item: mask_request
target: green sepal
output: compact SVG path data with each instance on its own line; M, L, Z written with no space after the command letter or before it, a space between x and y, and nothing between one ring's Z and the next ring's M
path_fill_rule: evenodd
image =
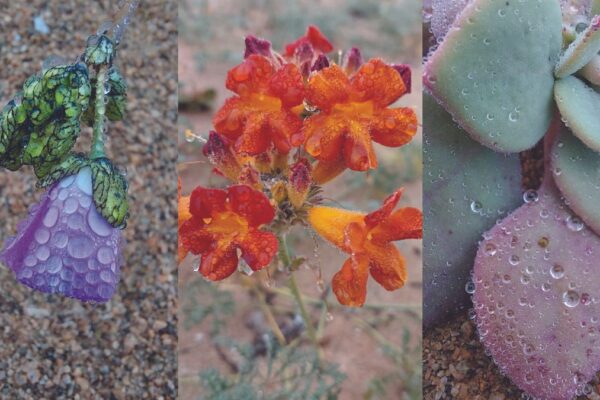
M89 160L83 153L72 153L67 156L60 164L56 165L42 178L37 183L38 188L45 188L68 176L77 174L81 169L89 165Z
M123 229L126 227L126 221L128 217L128 204L127 195L128 185L124 175L121 171L116 168L108 158L100 158L89 161L92 173L93 198L97 209L110 225L116 228Z
M84 53L84 60L86 64L95 66L106 65L112 65L116 50L113 41L105 35L93 35L88 38L86 49Z
M108 100L106 105L105 116L111 121L118 121L122 120L126 111L127 98L126 97L127 85L121 73L116 67L113 67L108 71L107 84L110 89L106 96ZM93 126L94 122L95 108L93 103L90 103L90 107L85 112L82 117L82 121L88 126ZM92 89L91 97L94 98L95 94L96 81L93 77L91 81Z

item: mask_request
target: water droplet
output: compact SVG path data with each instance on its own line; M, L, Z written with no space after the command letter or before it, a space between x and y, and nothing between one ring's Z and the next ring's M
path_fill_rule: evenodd
M555 279L560 279L564 277L565 273L564 268L563 266L559 264L555 264L550 270L550 275Z
M566 220L567 227L572 231L577 232L581 231L584 227L584 225L582 221L579 217L575 216L569 216Z
M466 284L465 287L465 291L469 294L473 294L475 291L475 287L476 289L474 282L473 283L470 279Z
M579 303L580 297L578 293L576 291L572 290L567 290L569 291L564 292L562 297L563 303L566 306L571 308L576 307Z
M539 201L538 200L538 192L532 189L528 189L530 190L525 191L523 195L523 199L525 203L530 203Z
M496 246L492 243L486 243L484 250L485 254L489 256L493 256L496 254L497 250Z
M480 202L476 201L472 201L470 205L471 211L478 214L481 213L482 209L482 205Z
M509 263L514 266L518 265L520 261L520 258L516 255L511 255L509 259Z

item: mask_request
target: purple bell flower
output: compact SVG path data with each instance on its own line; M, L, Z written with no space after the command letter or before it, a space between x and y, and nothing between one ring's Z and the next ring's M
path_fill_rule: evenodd
M36 290L48 293L58 293L84 301L107 302L113 295L119 280L120 268L123 261L121 253L122 239L121 230L112 227L96 209L92 196L92 180L90 167L85 167L75 175L68 176L53 185L42 197L39 203L31 207L28 218L17 226L17 235L6 240L0 255L0 261L11 268L19 282Z

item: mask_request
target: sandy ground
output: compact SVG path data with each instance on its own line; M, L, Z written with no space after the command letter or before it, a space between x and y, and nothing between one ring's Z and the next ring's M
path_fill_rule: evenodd
M408 328L413 338L410 346L420 345L421 327L420 319L398 310L397 305L414 305L420 311L421 297L421 241L399 242L399 247L407 259L410 280L402 290L388 293L371 280L368 289L367 303L390 306L376 310L364 309L354 311L331 306L331 318L325 325L321 342L326 360L338 364L346 376L339 399L363 399L371 380L396 371L397 367L381 355L381 348L369 333L357 325L357 320L367 321L382 320L375 328L383 337L396 345L401 344L403 328ZM239 26L230 26L237 17L227 11L229 2L225 1L223 6L209 1L207 8L216 23L222 23L216 17L224 18L221 29L215 29L201 37L196 35L194 30L203 27L192 25L180 30L179 49L180 94L189 95L211 89L217 91L212 111L180 113L179 127L180 141L179 161L183 163L200 160L205 162L201 154L201 143L186 143L182 138L184 129L189 128L196 134L205 136L211 128L212 113L231 95L224 87L225 72L241 60L244 34L251 33L281 42L283 37L292 38L291 33L277 28L267 14L271 12L282 14L282 10L273 11L247 10ZM210 321L186 329L184 317L180 312L179 343L179 383L181 399L208 398L198 378L198 374L210 367L226 372L227 366L209 335ZM249 325L259 312L256 301L242 284L242 280L237 276L220 283L219 288L232 292L236 305L236 313L227 322L222 332L238 341L252 341L255 334ZM354 40L379 40L374 25L377 21L358 18L353 26L335 26L335 17L330 17L329 8L340 4L335 1L320 1L315 7L323 6L323 20L331 19L331 25L324 28L337 33L332 39L337 48L347 48L358 43ZM337 179L327 188L326 196L358 208L369 210L375 208L385 194L361 190L349 190L348 185L357 176L349 173ZM210 165L201 162L180 165L184 194L199 184L219 183L210 174ZM404 44L395 49L388 47L386 51L367 47L366 51L372 56L374 52L390 62L411 62L418 67L420 63L420 42L408 49ZM345 260L345 256L324 242L320 242L318 252L324 280L328 282ZM180 267L179 278L180 303L186 302L186 289L201 277L193 270L194 262L188 259ZM308 270L300 270L297 275L302 293L313 298L320 297L316 275ZM290 239L299 254L313 256L312 241L307 239L307 231L298 230ZM421 182L406 184L404 205L421 205ZM280 319L295 309L289 299L281 296L271 298L273 308ZM418 79L413 79L413 94L402 99L399 105L416 107L420 115L421 99ZM406 392L401 379L391 383L384 397L374 397L378 399L402 399ZM396 150L378 146L377 151L383 164L395 162ZM279 276L272 282L275 288L284 288L287 280L286 276ZM185 4L186 15L193 15L195 2L189 1ZM310 307L313 322L318 321L320 310ZM251 277L260 283L265 281L265 274L256 274ZM211 299L202 298L203 306L210 307ZM336 300L330 294L329 301L334 304ZM420 76L420 72L415 70L412 77ZM413 362L420 363L420 357L414 357ZM415 146L420 142L420 137L415 140ZM338 8L336 12L342 13L344 9ZM300 9L305 2L298 2Z
M64 398L75 399L175 398L177 394L176 273L174 258L176 244L176 211L174 198L176 191L176 92L177 88L176 5L172 2L146 0L138 11L120 48L117 62L129 85L128 112L124 121L109 126L108 153L118 165L125 166L128 172L131 217L124 233L127 242L118 292L107 305L84 304L56 295L40 294L18 284L11 271L0 265L0 397L14 399ZM23 1L0 0L0 99L3 105L13 96L28 76L39 71L42 61L49 55L61 55L72 61L82 52L86 38L117 10L117 1L90 2L81 0ZM0 171L0 242L15 232L17 222L26 216L27 208L39 198L31 170L24 168L17 172ZM85 130L77 146L83 150L89 143L90 131ZM42 17L47 29L34 30L33 18Z

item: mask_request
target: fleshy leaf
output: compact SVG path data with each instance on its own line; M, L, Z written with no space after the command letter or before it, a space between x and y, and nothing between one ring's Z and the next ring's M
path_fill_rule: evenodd
M50 171L44 178L39 180L37 186L41 188L45 188L60 180L65 177L76 174L83 168L88 165L88 160L86 156L80 153L73 153L68 156L58 165L53 167Z
M467 136L452 120L449 114L440 107L430 95L424 94L424 169L426 173L424 180L424 240L427 245L424 250L424 325L429 327L466 308L469 302L465 287L468 280L476 250L478 237L501 217L521 203L519 159L516 155L505 156L484 148Z
M33 165L38 178L43 178L55 164L60 163L72 148L80 132L79 120L82 113L87 107L91 90L87 69L83 64L65 66L58 66L47 69L39 76L31 76L23 86L22 100L12 101L4 108L1 119L0 132L0 165L15 171L23 164Z
M431 30L435 37L440 40L444 37L457 17L467 4L469 0L455 0L451 1L445 0L432 0L431 26Z
M473 0L461 13L439 47L427 63L424 83L443 106L473 138L496 151L517 152L533 147L549 127L553 111L552 90L554 82L553 72L562 44L562 29L561 10L558 1L503 1Z
M115 55L116 50L112 40L105 35L93 35L88 38L86 48L84 54L84 60L86 64L95 66L106 65L111 65Z
M555 96L561 115L567 124L576 136L588 146L594 150L600 153L600 94L588 86L581 80L573 76L556 81L555 88Z
M582 32L577 37L569 46L561 57L556 67L555 74L557 78L562 78L575 73L586 65L600 50L600 16L595 16L591 21L589 26Z
M600 290L598 255L600 248L600 238L582 225L560 199L560 196L551 179L547 179L538 193L538 199L522 206L485 234L475 261L473 281L475 285L473 298L479 332L482 341L502 372L517 385L535 398L554 400L574 398L600 367L600 353L598 336L600 307L597 296Z
M569 132L564 130L554 146L552 152L552 169L557 186L565 197L568 204L593 231L600 234L600 191L600 154L591 150Z
M128 217L128 206L127 193L128 185L123 173L116 168L108 158L100 158L91 161L90 165L92 172L93 194L94 203L101 214L113 227L124 229L126 226L126 221Z

